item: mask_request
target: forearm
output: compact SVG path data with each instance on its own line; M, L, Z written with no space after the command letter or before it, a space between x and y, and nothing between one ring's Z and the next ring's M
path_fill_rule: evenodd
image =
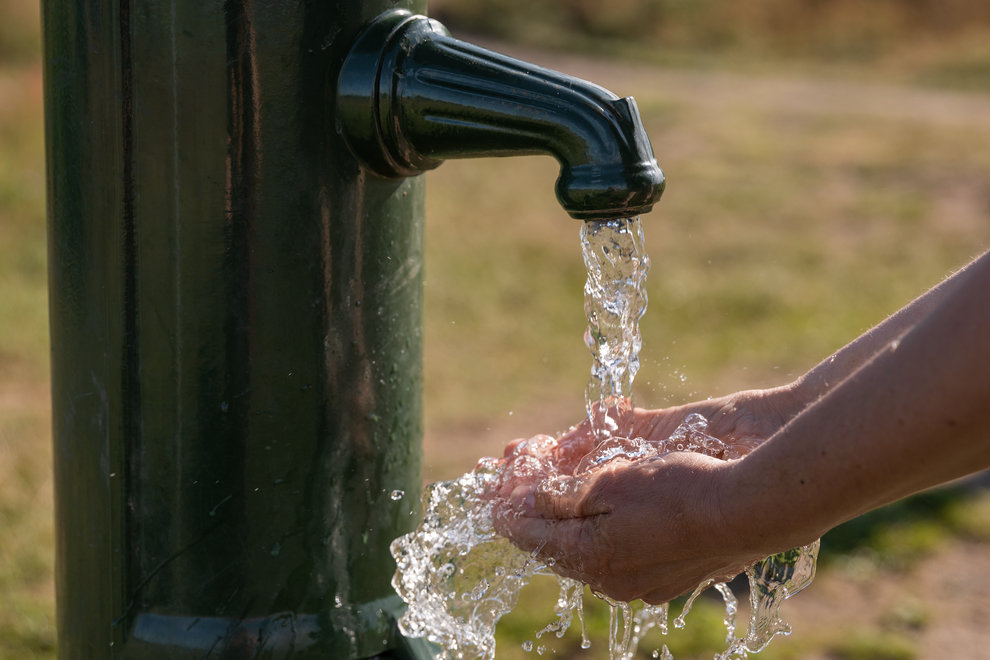
M734 521L746 520L751 539L772 538L770 552L809 541L835 525L864 512L923 489L990 466L990 323L990 256L985 255L956 277L928 312L912 323L909 329L882 345L862 367L833 387L764 444L732 468L726 515Z
M940 283L904 307L827 358L806 373L793 387L797 395L806 405L821 396L865 364L892 342L896 340L937 307L961 281L965 280L970 269L977 264L976 260Z

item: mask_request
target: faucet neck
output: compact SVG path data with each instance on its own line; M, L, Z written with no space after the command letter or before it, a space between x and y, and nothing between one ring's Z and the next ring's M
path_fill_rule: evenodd
M337 103L340 126L353 151L370 169L386 177L408 177L433 168L445 159L546 153L555 156L562 166L556 189L559 201L573 217L584 219L629 216L649 211L662 193L664 181L632 97L621 99L602 87L452 38L440 23L402 10L384 13L359 36L340 72Z

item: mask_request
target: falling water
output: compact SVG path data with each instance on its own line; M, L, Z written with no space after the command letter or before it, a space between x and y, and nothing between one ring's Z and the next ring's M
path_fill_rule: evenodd
M640 366L639 355L642 344L639 322L647 307L646 278L651 263L645 250L642 226L638 218L583 222L581 230L582 253L587 275L584 291L584 305L588 323L584 338L593 358L590 378L585 392L586 410L595 436L600 439L610 438L618 430L616 420L608 414L631 406L632 385Z
M516 548L496 533L492 520L492 495L506 476L551 480L556 476L549 458L556 439L540 435L517 449L515 460L482 459L476 469L455 480L431 485L424 497L424 520L417 530L395 540L390 548L398 566L392 584L408 606L399 624L404 636L425 638L438 645L442 657L459 660L495 658L495 627L500 618L515 608L520 590L537 574L555 576L560 588L554 621L535 633L537 644L527 641L522 648L542 654L547 650L541 639L549 633L561 638L577 618L581 628L582 648L590 647L583 619L584 584L554 574L551 563ZM642 460L676 451L699 452L722 458L727 446L707 432L707 419L690 414L668 439L660 441L618 437L618 418L632 406L632 385L639 367L640 336L638 323L646 308L645 278L649 267L639 218L582 223L581 240L588 277L585 289L585 309L589 320L585 339L594 359L585 399L595 445L578 463L574 473L599 468L613 459ZM783 600L809 585L814 575L818 547L819 542L770 557L748 569L750 615L745 636L736 637L738 601L726 584L700 584L671 624L680 629L696 598L710 586L719 591L725 605L726 646L713 660L744 658L763 649L775 635L791 632L778 613ZM646 633L656 628L662 636L668 634L668 605L629 604L602 597L610 607L608 652L611 660L631 660ZM652 652L654 658L673 659L666 645Z

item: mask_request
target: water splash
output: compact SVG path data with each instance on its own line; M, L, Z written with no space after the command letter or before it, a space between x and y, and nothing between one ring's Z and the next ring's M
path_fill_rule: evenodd
M477 469L455 480L432 484L424 496L425 517L418 529L393 541L390 550L398 565L391 584L409 607L399 623L401 632L408 637L422 637L441 646L445 657L453 659L493 658L495 646L494 631L496 622L516 605L519 591L537 572L546 570L544 563L512 546L507 540L496 535L492 522L491 490L499 472L496 460L482 460Z
M584 584L552 573L552 566L531 553L521 551L496 534L492 520L492 495L507 474L543 480L544 487L554 488L556 476L551 459L558 439L539 435L518 448L513 460L482 459L477 468L455 480L433 484L424 496L425 519L417 530L395 540L390 547L398 567L391 584L409 607L398 623L404 636L425 638L441 647L438 654L451 660L494 659L497 621L516 606L521 588L536 575L552 575L559 581L559 595L554 609L557 619L535 633L537 641L550 633L562 638L577 616L581 626L582 649L591 645L584 627ZM632 385L639 367L640 336L638 324L646 308L645 277L650 267L638 218L583 223L581 231L583 253L588 272L584 298L589 325L584 338L594 358L585 400L595 444L578 460L573 474L599 469L613 460L645 460L673 452L697 452L725 460L740 458L736 450L709 434L705 417L690 414L671 436L661 441L622 437L618 421L632 406ZM714 585L725 605L726 648L714 656L714 660L744 658L765 648L774 636L789 634L790 628L778 615L782 601L807 586L814 576L818 547L816 543L767 558L746 571L750 590L750 615L745 636L736 637L738 602L726 583L699 585L673 622L673 628L683 628L693 603L704 590ZM610 605L608 653L611 660L631 660L649 631L669 634L669 606L623 603L595 594ZM543 655L548 647L527 639L522 648ZM652 653L653 658L674 659L666 643Z

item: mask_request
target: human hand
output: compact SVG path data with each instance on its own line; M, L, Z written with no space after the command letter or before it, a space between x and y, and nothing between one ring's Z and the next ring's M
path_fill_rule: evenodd
M714 399L661 410L611 408L606 411L616 435L604 439L593 434L589 421L582 422L556 440L546 435L512 442L506 448L501 480L497 488L495 512L497 529L522 548L534 550L555 561L555 570L590 583L604 593L617 598L632 593L651 602L662 602L706 580L731 577L762 556L736 537L719 540L715 554L705 554L701 546L725 535L726 523L704 509L718 498L700 485L731 467L723 460L743 457L775 433L802 409L805 403L795 385L765 390L749 390ZM613 460L597 468L586 459L606 445L617 448L642 446L626 438L639 438L659 447L693 413L709 419L706 433L722 441L721 450L706 455L688 452L667 453L647 460ZM634 559L643 553L651 557L647 567ZM737 549L726 553L729 540L735 541ZM655 548L667 549L668 554L656 554Z
M721 518L722 485L735 463L692 452L676 452L650 459L631 461L619 459L578 475L556 475L551 479L517 481L509 494L496 500L494 515L496 529L523 549L537 552L560 573L587 583L596 591L622 601L642 600L662 604L706 581L726 581L769 553L756 548L733 522Z
M728 445L723 459L738 458L747 454L772 436L801 411L810 401L797 383L775 388L747 390L716 398L658 410L634 409L628 422L630 437L642 437L649 440L667 438L690 414L700 414L708 420L707 433Z
M789 385L770 389L743 391L717 398L664 409L645 409L622 407L610 407L599 417L607 417L613 427L608 442L617 438L641 438L650 442L660 442L669 438L690 415L699 414L709 420L705 432L726 444L725 452L718 457L729 459L742 457L770 437L802 409L805 403L796 387ZM526 439L516 439L507 445L503 457L505 464L529 462L542 465L542 472L572 475L582 459L603 440L592 431L590 422L586 418L556 440L545 434ZM524 475L534 471L523 469L513 471ZM502 494L507 496L510 491L503 483ZM509 482L512 487L519 484Z

